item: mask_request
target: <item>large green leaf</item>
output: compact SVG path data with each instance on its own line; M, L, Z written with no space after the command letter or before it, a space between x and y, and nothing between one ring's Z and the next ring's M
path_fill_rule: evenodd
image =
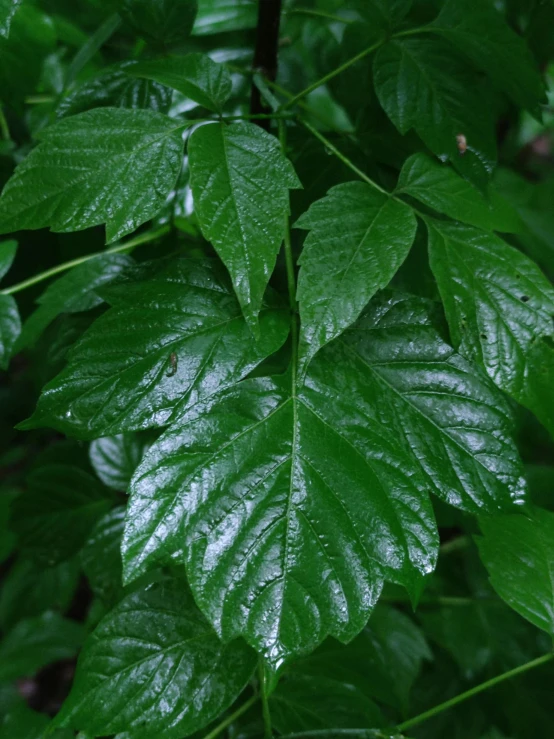
M49 285L42 295L37 299L39 306L24 322L21 333L18 339L16 349L20 350L33 345L51 322L61 313L72 313L90 310L104 302L97 292L98 288L112 281L123 271L134 263L131 257L119 254L105 254L91 259L72 269L65 275Z
M126 69L127 73L131 75L152 80L179 91L188 98L208 109L219 113L232 92L232 86L230 74L226 67L213 61L206 54L192 53L181 57L174 56L134 63Z
M17 251L18 245L17 241L13 240L8 240L0 242L0 279L2 279L7 273L11 267Z
M110 488L123 492L127 490L132 476L142 457L147 445L137 434L121 434L111 437L103 437L92 442L89 451L89 457L94 470L101 481Z
M55 661L72 658L80 647L85 634L83 626L74 621L63 618L57 614L48 612L40 616L32 619L23 620L0 641L0 682L9 681L19 678L33 675L41 668Z
M79 562L74 559L63 562L54 567L40 568L31 560L19 559L12 567L8 575L4 580L0 596L0 625L6 631L20 619L38 616L48 610L55 610L63 613L70 604L78 583L79 573Z
M7 38L9 34L11 23L18 9L21 4L22 0L0 0L0 36Z
M192 189L196 212L203 234L213 245L230 272L238 299L249 325L255 329L265 290L285 233L285 219L289 211L289 188L301 187L291 164L283 154L278 140L252 123L242 122L229 125L222 124L203 125L192 134L188 147Z
M296 227L309 230L299 262L301 266L297 295L300 307L301 327L300 343L301 373L320 348L339 335L357 319L371 297L380 289L386 287L406 257L414 239L417 225L414 213L409 207L377 191L363 182L350 182L333 187L326 197L314 203L296 223Z
M518 106L540 114L539 104L546 101L544 84L534 58L523 38L511 28L492 3L469 0L445 0L438 17L433 24L433 29L440 33L448 43L453 44L490 77L497 87L506 92Z
M154 266L136 281L105 288L104 295L113 307L96 321L69 354L69 366L44 389L35 413L22 427L50 426L80 438L94 438L130 430L161 426L167 423L175 409L189 406L240 379L283 344L289 329L289 318L283 309L264 308L260 316L261 339L253 342L224 270L213 260L175 259Z
M520 226L520 220L511 207L493 191L489 200L469 182L458 176L453 169L422 153L416 153L406 160L400 173L395 194L400 195L409 195L437 211L445 214L456 220L471 224L481 228L506 232L517 231Z
M21 330L21 320L16 302L12 295L0 294L0 369L7 369L18 337Z
M484 537L477 538L480 556L489 573L492 585L498 594L515 610L532 623L554 637L554 513L538 508L533 510L529 516L521 515L504 516L492 518L482 517L479 522Z
M422 632L407 615L396 609L378 604L364 630L348 646L341 645L333 640L328 640L313 654L305 658L295 665L293 670L305 674L339 680L342 684L350 684L363 694L406 713L409 706L410 690L419 673L423 660L432 660L432 655Z
M374 78L376 91L382 106L399 131L404 135L413 127L429 148L444 161L449 160L462 175L482 186L486 183L496 160L496 147L489 104L481 89L481 83L473 72L448 44L439 39L423 37L390 41L379 50L374 62ZM460 155L457 144L457 135L464 135L467 141L467 150L464 155Z
M209 35L229 31L234 31L256 27L257 12L256 3L251 0L201 0L193 31L193 35Z
M39 134L41 142L17 168L0 197L0 233L24 229L36 229L48 226L56 232L74 231L105 223L107 239L111 242L134 230L159 212L176 181L181 167L183 146L182 135L183 124L153 111L118 108L99 108L61 120Z
M82 84L62 98L56 110L58 117L71 116L98 107L135 108L148 109L162 113L167 113L171 105L172 93L168 88L151 80L135 78L127 74L128 69L134 66L134 62L128 61L104 69L96 75Z
M106 616L86 642L78 663L75 682L70 695L55 721L55 725L72 726L89 731L96 736L129 730L134 739L151 739L155 736L178 739L202 728L234 702L250 679L256 663L256 655L240 640L223 645L195 606L184 582L176 579L158 583L127 597Z
M27 478L28 488L24 494L17 498L13 506L12 525L19 537L20 547L38 561L51 565L69 558L79 551L84 544L94 524L113 504L113 494L104 488L90 475L79 468L60 464L47 464L32 471Z
M277 669L286 659L313 649L328 634L348 642L364 625L381 588L383 577L405 585L416 596L423 578L435 566L438 538L428 491L466 510L510 508L525 492L520 463L509 435L509 416L500 395L493 385L442 341L430 323L425 302L385 294L376 299L359 325L321 351L311 365L303 388L291 394L290 377L247 380L177 420L149 450L134 477L123 545L124 570L127 581L183 550L194 597L225 640L242 634Z
M453 342L464 354L481 363L497 385L535 413L550 431L554 434L554 389L540 376L544 372L554 374L554 351L543 341L554 335L554 289L535 263L494 235L469 226L428 220L430 261L443 301Z
M159 46L163 49L185 41L191 33L198 8L197 0L122 0L119 11L125 22L139 35L152 44Z

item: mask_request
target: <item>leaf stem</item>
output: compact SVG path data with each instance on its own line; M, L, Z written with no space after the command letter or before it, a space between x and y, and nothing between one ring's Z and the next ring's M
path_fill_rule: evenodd
M103 251L90 254L58 265L12 286L4 289L0 290L0 294L8 295L13 294L32 286L51 277L75 267L96 257L108 254L119 253L129 251L142 244L151 242L170 232L170 226L166 225L157 229L151 230L137 236L123 243L107 249Z
M412 718L398 725L395 729L399 732L404 732L444 711L449 709L466 700L506 680L547 663L554 658L554 652L552 652L530 661L513 669L503 673L472 688Z
M258 700L259 696L253 696L228 717L226 718L219 724L208 734L203 739L214 739L232 723L252 707Z
M4 140L9 141L10 139L10 134L8 125L1 104L0 106L0 134Z
M299 122L306 128L330 151L336 156L348 167L360 177L360 178L380 192L388 196L391 194L381 187L369 177L331 143L322 133L303 118L298 118Z
M258 666L259 678L260 695L262 703L262 708L264 727L264 739L271 739L273 735L271 716L265 682L264 665L263 659L260 657Z
M468 606L477 603L483 604L490 603L498 603L498 598L475 598L463 596L422 596L418 602L419 606L435 606L439 607L462 606ZM379 602L394 604L412 603L409 597L387 596L381 596Z
M312 92L346 70L351 66L364 58L380 47L386 40L385 36L373 44L324 76L291 98L282 106L282 110L287 109Z
M266 79L275 80L277 75L279 40L279 34L282 0L261 0L258 4L258 12L256 32L256 39L253 63L253 69L258 72ZM252 114L269 113L270 109L264 99L260 90L253 80L251 87L251 94L250 109ZM270 131L270 119L260 118L258 125L267 131Z
M297 7L284 12L288 15L300 14L342 23L347 24L355 23L353 19L342 17L325 11L308 8Z

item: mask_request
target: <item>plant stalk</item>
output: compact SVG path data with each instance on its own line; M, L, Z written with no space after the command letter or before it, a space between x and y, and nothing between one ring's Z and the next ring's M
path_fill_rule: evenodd
M398 725L396 728L398 732L404 732L437 715L482 692L506 680L545 664L554 658L554 652L542 656L501 674L470 689L422 713L417 716Z
M260 693L262 704L262 709L264 728L264 739L271 739L273 735L272 723L266 688L263 659L260 657L258 666L259 682Z
M258 700L258 696L253 696L228 717L219 724L208 734L203 739L214 739L218 736L231 724L251 708Z
M276 80L278 60L279 31L282 0L258 0L258 15L256 35L256 42L253 65L255 71L259 72L267 79L272 81ZM250 106L252 115L257 116L261 114L269 115L271 111L266 104L258 87L253 83L251 89L251 101ZM267 120L260 118L259 126L269 131L271 115Z

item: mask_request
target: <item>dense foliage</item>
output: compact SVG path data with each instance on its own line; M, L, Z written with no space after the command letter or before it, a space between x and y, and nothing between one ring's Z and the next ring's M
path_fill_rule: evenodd
M13 0L0 0L0 366L6 371L2 383L0 510L0 738L10 739L115 737L121 739L241 738L281 736L357 739L407 736L420 739L550 739L554 732L554 468L552 460L554 421L554 131L554 2L547 0Z

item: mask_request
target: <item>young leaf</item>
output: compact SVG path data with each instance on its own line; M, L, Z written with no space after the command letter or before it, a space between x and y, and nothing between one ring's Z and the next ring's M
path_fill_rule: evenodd
M413 0L355 0L354 4L356 8L366 20L384 29L389 30L398 24L408 14Z
M223 645L195 605L184 581L175 579L161 582L126 597L103 619L87 641L79 658L75 682L69 697L54 722L56 726L75 726L97 736L128 730L135 739L150 739L155 736L178 739L202 728L233 703L245 687L256 665L256 655L240 640Z
M520 220L510 207L492 192L490 203L477 188L457 175L452 168L441 163L422 153L416 153L406 160L400 173L395 194L410 196L439 212L447 215L454 219L488 230L496 230L505 232L518 231L520 227Z
M382 727L386 725L386 721L377 705L355 686L337 679L313 675L296 674L292 673L285 676L271 695L270 706L273 726L282 734L286 735L304 731L319 731L332 728L353 729L362 726Z
M193 35L209 35L252 28L256 27L257 11L256 5L248 0L202 0L197 15L193 30Z
M297 294L301 315L300 370L303 375L309 362L320 348L339 335L356 320L372 296L380 289L386 287L406 257L414 239L417 225L415 216L411 208L377 191L363 182L350 182L333 187L325 198L316 202L300 218L294 226L309 230L299 262L301 266Z
M81 563L92 590L100 598L109 605L115 603L122 591L122 574L121 545L125 515L125 506L118 506L103 516L96 524L80 554Z
M44 666L56 661L72 658L80 647L84 637L84 628L77 622L63 618L55 613L48 612L38 617L21 621L0 642L0 682L9 681L24 677L31 676Z
M527 109L540 116L540 104L546 101L544 84L532 54L523 38L511 28L502 16L492 4L470 0L446 0L437 19L433 23L432 28L443 36L445 40L459 48L474 64L488 75L497 87L503 90L519 107Z
M0 294L0 369L7 369L18 337L21 330L21 320L16 302L12 295L6 295Z
M69 558L79 551L84 544L94 524L111 506L113 502L112 494L100 485L93 477L77 467L58 464L49 464L32 471L27 478L28 490L13 503L12 526L18 535L22 549L38 561L52 565Z
M481 363L498 386L532 411L554 434L554 393L538 378L543 369L539 364L545 361L544 368L554 372L554 353L541 340L554 336L554 289L535 264L520 252L495 236L472 227L428 219L430 263L442 297L453 343L467 356ZM544 396L539 388L548 391Z
M135 65L131 60L105 69L79 86L63 98L59 104L56 111L58 117L67 117L98 107L133 108L148 109L161 113L168 113L171 103L172 91L162 85L150 80L130 77L126 72Z
M283 344L288 334L289 320L285 310L264 307L260 316L261 336L259 342L253 341L223 268L213 260L174 259L154 266L136 281L105 288L104 295L113 307L96 321L71 351L67 368L45 388L33 416L21 426L26 428L50 426L82 439L165 425L177 407L185 408L238 381Z
M0 0L0 35L8 39L11 23L18 9L22 2L22 0Z
M511 607L532 623L554 637L554 513L538 508L532 510L531 515L504 516L492 518L482 517L479 521L483 536L477 538L480 556L488 571L492 585L501 598Z
M12 567L8 575L4 580L0 597L0 624L6 632L21 619L38 616L48 610L55 610L63 613L70 604L78 583L79 573L79 562L74 559L63 562L54 567L40 568L30 560L19 559Z
M37 300L39 306L27 319L24 323L16 347L18 351L33 345L51 322L61 313L70 313L87 311L101 304L104 300L97 294L97 288L112 281L128 267L134 264L133 259L127 255L115 254L106 254L91 259L72 269L65 275L49 285L45 291Z
M142 457L146 447L145 442L135 434L122 434L111 437L106 437L95 440L90 444L89 455L91 463L98 477L106 486L118 491L126 492L132 476Z
M284 661L313 649L328 633L346 642L364 626L385 577L417 593L423 576L435 567L438 541L428 490L466 510L509 508L524 495L521 465L508 434L509 419L499 392L441 340L429 323L426 304L403 297L383 297L373 303L361 324L321 351L311 364L304 387L291 395L290 378L246 380L175 422L149 450L134 477L122 551L127 582L183 549L194 597L225 640L242 634L277 670Z
M133 231L160 211L179 174L182 162L182 124L153 111L112 108L91 110L62 120L38 134L41 142L17 168L0 197L0 233L23 229L36 229L48 226L54 231L61 232L80 230L105 223L108 243Z
M123 0L119 9L120 14L124 21L139 35L147 41L164 49L184 41L188 38L192 30L198 8L197 0Z
M141 78L150 79L176 90L200 105L215 112L220 112L231 94L232 88L230 73L226 67L213 61L206 54L192 53L181 57L176 56L138 62L131 65L126 69L127 74Z
M17 251L18 245L17 241L13 240L8 240L0 242L0 279L2 279L7 273L11 267Z
M374 61L374 80L377 95L384 110L401 133L405 134L413 128L429 148L443 161L449 160L461 174L483 188L487 183L496 159L496 147L489 104L480 91L478 79L451 47L441 40L423 37L392 40L380 49ZM461 157L457 144L457 135L464 135L467 141L467 151Z
M284 235L285 217L289 212L289 189L302 187L291 164L282 153L278 140L252 123L241 122L228 125L222 123L202 126L192 134L188 147L192 189L196 212L203 234L213 245L230 272L238 299L246 319L252 329L256 329L258 316L267 284L273 270Z

